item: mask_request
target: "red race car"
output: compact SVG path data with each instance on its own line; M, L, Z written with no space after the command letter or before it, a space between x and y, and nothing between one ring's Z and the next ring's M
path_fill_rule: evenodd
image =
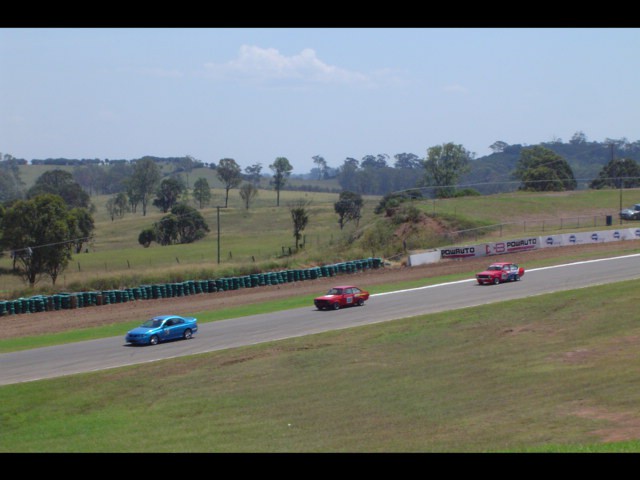
M363 290L357 287L349 285L343 286L336 286L332 288L324 295L314 299L314 304L318 310L332 309L337 310L343 307L352 306L363 306L365 301L369 299L369 292Z
M476 279L479 285L490 284L497 284L505 282L519 281L524 274L525 273L524 268L514 263L506 262L499 262L491 264L485 271L476 274Z

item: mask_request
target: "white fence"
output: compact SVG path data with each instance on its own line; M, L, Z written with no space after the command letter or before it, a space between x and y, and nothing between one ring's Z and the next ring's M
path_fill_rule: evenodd
M544 236L526 237L511 240L470 245L445 247L426 252L409 255L408 265L413 266L437 262L442 259L471 258L512 253L544 248L591 244L596 243L640 239L640 228L622 228L624 229L561 234Z

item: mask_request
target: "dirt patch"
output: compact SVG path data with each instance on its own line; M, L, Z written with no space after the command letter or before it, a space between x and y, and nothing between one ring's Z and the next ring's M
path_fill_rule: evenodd
M532 326L528 325L521 325L523 326L519 326L511 328L506 328L502 333L506 335L517 335L521 334L535 331L535 330Z
M577 350L566 352L564 356L564 360L568 363L584 363L595 355L595 352L587 349L577 349Z
M287 298L291 296L321 294L337 283L350 283L366 288L375 285L442 276L455 273L467 273L471 275L485 268L488 263L503 259L497 256L474 259L451 260L415 267L391 266L335 277L315 279L277 285L247 288L219 293L209 293L153 300L140 300L108 305L56 311L2 316L0 320L0 339L4 339L60 332L76 329L114 324L145 319L153 315L171 313L186 314L204 311L212 311L242 305ZM620 243L605 243L557 248L548 248L509 255L508 261L519 263L526 267L527 262L582 253L620 254L640 247L640 240Z
M584 407L574 413L579 417L609 422L608 426L592 431L596 435L604 442L615 442L633 440L640 438L640 420L637 416L627 412L611 412L601 408L588 407Z

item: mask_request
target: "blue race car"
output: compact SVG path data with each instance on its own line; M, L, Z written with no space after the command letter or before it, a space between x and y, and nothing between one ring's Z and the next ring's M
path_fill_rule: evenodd
M197 319L193 317L184 317L176 315L164 315L154 317L148 320L138 327L132 330L127 333L125 339L127 343L146 345L155 345L163 341L179 339L190 339L198 331Z

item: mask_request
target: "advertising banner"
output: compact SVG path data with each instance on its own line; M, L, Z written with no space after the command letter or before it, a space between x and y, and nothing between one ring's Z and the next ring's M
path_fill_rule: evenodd
M493 255L498 255L532 250L540 248L567 246L625 240L640 240L640 227L615 230L561 234L538 237L529 237L501 242L497 242L466 246L452 246L439 249L439 259L474 258ZM432 253L421 258L411 255L409 264L416 265L437 261L438 256Z
M511 240L503 242L499 242L489 243L485 245L485 250L487 255L495 255L525 251L537 249L539 244L539 237L529 237L526 238Z
M542 248L554 247L558 247L563 246L563 234L557 235L551 235L544 237L540 237L539 247Z
M440 255L442 259L449 258L471 258L478 257L486 255L485 244L475 245L460 247L448 247L440 249Z

